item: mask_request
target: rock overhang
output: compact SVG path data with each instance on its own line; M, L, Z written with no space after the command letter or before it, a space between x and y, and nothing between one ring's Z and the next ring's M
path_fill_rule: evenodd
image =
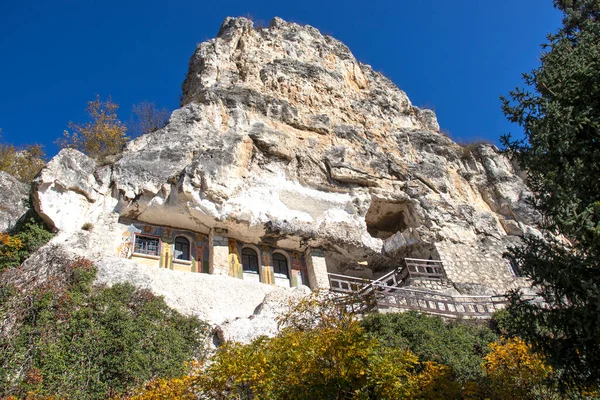
M396 254L428 253L437 241L484 247L482 237L497 240L535 229L535 214L525 202L529 192L511 165L494 146L482 145L468 152L441 133L434 112L414 107L404 92L369 66L359 63L345 45L313 28L274 19L268 28L254 29L252 22L243 18L225 19L217 37L199 45L191 59L183 90L182 108L173 113L166 127L129 142L121 158L111 165L99 166L85 156L64 149L36 180L34 198L38 211L55 227L75 234L85 222L115 221L114 215L162 225L168 225L207 234L216 229L226 230L230 236L246 242L267 243L289 248L321 247L341 255L339 265L365 262L383 269Z

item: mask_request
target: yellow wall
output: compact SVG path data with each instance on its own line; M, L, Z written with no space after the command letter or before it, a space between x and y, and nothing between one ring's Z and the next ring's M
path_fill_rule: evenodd
M172 262L172 269L174 270L186 272L193 272L193 264L187 264L176 262Z
M135 254L131 256L131 259L142 264L149 266L159 267L160 265L160 261L158 258L156 259L149 258L140 256L136 256Z

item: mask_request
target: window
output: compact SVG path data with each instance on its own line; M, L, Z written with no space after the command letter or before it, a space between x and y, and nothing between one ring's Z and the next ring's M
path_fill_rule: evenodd
M185 260L190 261L190 244L189 240L182 236L178 236L175 240L174 249L174 253L175 259L180 260Z
M155 256L159 256L160 248L160 240L157 238L145 236L137 235L135 236L134 253L150 255Z
M244 272L251 272L258 273L259 271L258 262L258 258L257 254L253 249L249 248L242 248L242 264Z
M289 278L288 271L288 265L287 258L283 254L279 253L274 253L272 258L273 262L273 267L274 273L276 277L282 277Z

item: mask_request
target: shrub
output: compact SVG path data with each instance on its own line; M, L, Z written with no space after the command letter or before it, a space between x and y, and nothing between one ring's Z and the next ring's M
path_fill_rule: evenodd
M207 325L192 317L186 317L169 308L162 299L145 290L139 290L128 284L117 284L110 288L92 286L96 271L90 261L79 260L67 268L66 285L57 283L55 279L34 290L21 291L6 284L1 285L0 317L12 319L12 329L0 337L0 393L24 397L29 394L37 396L55 396L59 398L97 399L129 393L153 378L178 376L186 372L185 363L203 356Z
M194 365L191 373L171 379L154 379L132 398L138 400L178 398L187 399L394 399L402 398L421 399L489 399L493 400L516 399L562 399L550 378L552 372L541 355L535 354L521 339L497 340L489 345L490 351L484 356L473 348L472 343L483 343L487 350L487 339L498 339L488 328L455 322L446 324L438 318L427 317L413 313L370 316L361 324L334 300L312 295L279 319L283 330L274 338L261 337L248 344L226 342L207 363ZM478 368L472 381L458 376L453 367L431 360L449 357L453 346L460 346L463 341L471 344L469 348L457 351L465 359L476 357ZM416 339L416 349L427 355L418 357L407 347ZM587 390L584 399L598 393ZM363 325L374 329L368 335ZM372 332L376 332L382 339L377 339ZM450 336L450 340L444 341L443 336Z
M18 266L34 252L51 239L53 235L47 230L39 217L34 213L31 210L15 228L14 232L10 234L4 233L0 234L0 273L6 269Z
M459 141L458 144L462 148L462 152L461 157L463 158L467 158L471 156L475 150L477 150L480 146L485 145L492 145L492 143L485 139L478 139L470 141Z
M272 339L261 338L247 345L228 343L223 346L203 372L196 379L197 388L211 398L226 398L230 396L244 398L290 398L297 399L334 398L355 398L361 395L367 398L403 398L411 392L412 384L411 378L417 364L417 358L409 352L379 346L377 341L368 337L356 321L343 329L316 328L304 331L288 330Z
M378 340L368 336L358 322L342 308L336 306L332 300L320 298L316 295L302 301L280 320L282 331L274 338L261 337L248 344L226 342L205 366L194 372L191 386L194 392L203 398L220 399L230 398L243 399L259 398L264 399L308 399L363 398L392 399L408 397L417 394L419 375L417 358L409 351L381 346ZM177 380L171 384L167 382L158 383L158 387L171 386L181 391ZM150 398L147 392L140 394L140 399Z
M553 391L551 386L544 387L544 382L552 372L552 368L546 364L545 358L538 354L534 353L529 345L519 338L515 338L490 344L492 351L484 357L484 366L487 376L488 388L487 395L497 400L520 398L518 399L536 398L536 393Z
M153 132L166 126L169 118L169 111L166 109L157 109L154 103L143 101L143 102L133 105L132 110L133 115L128 129L131 133L132 137L136 137Z
M4 171L24 182L30 182L44 166L46 164L44 151L42 145L36 144L26 146L19 148L12 145L0 143L0 171Z
M498 339L495 333L489 328L472 323L457 321L444 322L441 318L428 316L414 312L382 314L369 315L362 322L363 327L373 336L379 338L385 346L409 350L416 354L422 362L431 361L449 366L461 382L478 379L485 373L481 366L484 357L490 350L488 344Z

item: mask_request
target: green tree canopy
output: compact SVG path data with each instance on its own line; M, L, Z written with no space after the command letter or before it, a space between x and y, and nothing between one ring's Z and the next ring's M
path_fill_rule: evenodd
M420 361L432 361L449 366L455 373L458 380L462 382L479 379L484 375L483 362L484 356L490 351L489 344L498 340L498 336L487 326L465 321L445 321L438 317L427 316L416 312L407 312L403 313L373 314L368 316L362 320L361 324L368 333L380 339L384 346L409 350L419 357Z
M513 140L510 135L501 138L509 153L528 173L528 183L535 194L534 205L542 216L542 228L545 238L533 237L526 238L524 246L512 250L509 257L520 266L525 277L530 277L546 304L526 302L516 294L509 309L512 317L512 329L548 353L553 364L558 367L567 381L588 384L600 384L600 179L600 42L600 0L555 0L554 5L564 13L563 26L557 33L549 36L539 67L528 74L524 74L525 88L518 88L511 92L508 98L502 98L504 112L510 121L517 123L523 128L524 140Z

